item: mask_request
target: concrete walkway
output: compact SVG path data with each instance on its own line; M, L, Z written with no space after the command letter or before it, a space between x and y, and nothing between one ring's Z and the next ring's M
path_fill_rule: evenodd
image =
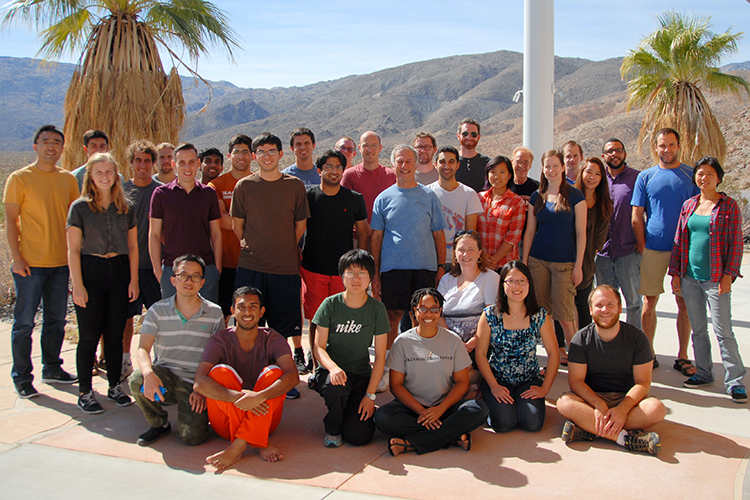
M286 455L283 461L268 465L251 450L225 474L217 475L204 459L228 444L213 434L203 446L185 447L173 433L151 447L138 447L134 441L148 426L136 405L121 409L105 399L106 381L98 376L94 383L105 412L99 415L84 415L76 406L77 386L52 386L41 383L38 337L35 333L34 360L40 397L23 401L14 394L11 378L10 325L0 323L0 471L0 499L105 497L113 499L158 498L175 495L185 499L213 497L227 498L250 494L266 498L343 499L396 497L432 500L476 497L531 498L701 498L750 500L750 405L734 405L719 382L703 390L691 391L681 385L686 378L672 368L677 348L674 300L664 294L658 308L659 321L655 345L661 365L654 373L652 393L668 406L667 420L654 428L662 437L662 452L656 457L630 453L604 440L566 445L558 438L564 419L555 411L554 401L567 387L567 372L562 368L549 395L545 427L535 434L517 430L499 436L487 428L475 430L470 453L454 448L425 455L406 454L393 458L387 454L385 436L378 433L368 447L323 448L323 399L300 383L301 399L286 402L283 421L271 441ZM733 291L734 330L747 366L750 354L750 277L736 281ZM62 351L66 369L75 370L75 346L66 342ZM723 375L717 343L712 335L714 369L718 381ZM377 403L381 405L392 397L380 394ZM750 276L750 264L744 265L743 275Z

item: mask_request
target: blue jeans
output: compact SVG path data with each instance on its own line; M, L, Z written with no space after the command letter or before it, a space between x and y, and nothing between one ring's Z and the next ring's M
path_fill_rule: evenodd
M60 355L66 321L69 273L68 266L49 268L32 267L30 276L22 276L12 273L15 285L16 298L11 338L13 362L11 374L15 385L33 381L31 356L32 346L32 332L35 325L35 315L41 302L43 310L43 322L41 334L41 343L43 370L43 376L50 374L59 369L63 362Z
M488 423L496 432L507 432L518 426L527 431L535 432L541 429L544 423L546 411L546 405L545 398L533 399L525 399L520 396L533 385L541 387L543 383L543 379L537 378L515 386L501 382L497 382L508 389L514 402L510 404L498 401L493 395L489 386L484 380L481 385L483 398L489 410Z
M200 291L200 295L204 298L218 305L218 286L220 274L214 264L208 264L205 269L204 276L205 282ZM176 290L172 284L170 279L173 275L172 267L162 266L163 273L160 283L163 300L176 294Z
M732 328L731 319L731 293L719 295L719 282L699 281L683 275L681 279L681 287L692 329L692 339L697 371L696 376L702 380L710 382L714 380L712 368L711 344L707 329L706 303L710 309L714 332L718 341L722 360L725 370L724 384L729 394L734 386L744 387L742 380L746 372Z
M610 258L597 255L595 261L596 285L607 284L612 286L616 289L620 289L626 305L627 323L642 330L641 314L642 306L642 298L638 291L640 284L640 270L641 254L635 251L623 257Z

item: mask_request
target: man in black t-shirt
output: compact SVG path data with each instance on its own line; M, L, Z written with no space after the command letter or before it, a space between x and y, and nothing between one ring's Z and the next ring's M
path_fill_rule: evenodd
M528 177L528 173L532 167L534 156L533 152L528 148L524 146L520 146L515 148L512 154L511 161L514 174L513 178L508 187L513 192L521 196L527 203L531 194L539 189L539 182Z
M485 167L491 158L477 152L476 148L481 137L480 130L480 125L475 119L464 119L459 123L457 135L460 145L459 151L460 155L459 160L459 167L455 177L460 182L470 187L478 192L483 191L485 187Z
M344 170L347 165L346 157L339 150L327 150L315 163L321 179L320 185L309 188L307 194L310 216L307 221L307 230L300 271L302 279L302 300L305 319L312 320L318 308L326 297L345 291L342 280L338 273L338 262L341 255L353 249L352 228L356 227L359 237L357 241L359 249L367 249L369 243L366 205L362 195L340 185ZM310 346L314 343L316 327L311 321L310 326ZM308 359L307 370L312 371L317 363L312 355Z
M619 320L622 309L619 291L608 285L600 285L589 295L589 307L594 322L576 333L571 343L568 357L569 383L572 392L565 393L557 401L558 411L569 420L565 423L562 434L563 441L590 440L600 437L614 441L632 451L642 451L655 455L661 450L660 436L655 432L646 432L642 430L662 421L667 413L664 405L656 398L648 396L651 383L653 356L648 339L642 331Z

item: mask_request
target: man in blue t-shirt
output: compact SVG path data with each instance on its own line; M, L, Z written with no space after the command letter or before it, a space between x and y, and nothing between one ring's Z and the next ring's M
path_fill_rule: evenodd
M309 129L305 127L299 127L290 134L290 147L295 156L296 162L282 171L282 173L294 176L300 179L305 185L306 189L311 187L320 185L321 179L318 171L315 166L313 159L313 155L315 148L315 138L313 132Z
M373 280L373 294L386 305L391 329L388 336L389 349L398 334L398 325L404 311L409 309L412 293L418 289L436 286L445 271L437 264L445 262L446 247L444 230L446 225L442 204L433 191L416 182L415 175L418 159L418 152L410 145L399 145L394 148L391 155L391 161L397 177L397 183L383 191L374 201L371 226L373 230L371 241L372 253L376 263L376 273Z
M656 328L656 307L659 297L664 291L663 284L671 255L674 237L683 202L698 193L698 188L692 183L692 169L680 162L680 140L678 132L671 128L664 128L657 132L655 145L659 160L659 164L640 173L636 181L631 202L632 208L632 224L637 242L637 251L642 254L639 293L644 296L642 315L642 327L649 339L652 347ZM674 295L678 308L677 327L679 342L679 347L677 363L685 375L693 375L696 369L689 364L687 352L691 330L684 300L681 295ZM659 366L655 356L654 367ZM693 373L685 372L692 367Z

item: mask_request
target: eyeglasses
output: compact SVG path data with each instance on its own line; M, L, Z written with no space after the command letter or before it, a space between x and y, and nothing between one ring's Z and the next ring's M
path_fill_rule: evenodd
M470 134L472 138L476 138L478 137L478 133L476 132L463 132L461 133L462 137L468 137Z
M351 279L355 277L355 276L361 279L369 279L369 272L365 270L361 270L356 272L348 270L343 273L343 277L349 279Z
M527 279L523 279L515 280L509 279L504 281L505 284L509 286L519 286L523 287L528 285L529 281Z
M186 273L181 273L173 276L178 280L182 282L186 282L189 280L195 283L197 283L204 279L202 275L190 275Z
M257 150L255 153L257 157L262 157L260 158L267 156L274 157L278 155L279 151L276 149L265 150Z
M419 151L430 150L434 148L432 145L426 145L428 146L421 145L419 146L415 146L415 149Z
M612 148L614 149L609 149L603 152L607 155L610 156L616 154L621 154L625 152L624 148Z
M417 307L416 310L417 311L421 314L425 314L429 311L430 313L437 314L440 312L440 307L435 306L430 308L424 307Z
M342 171L346 168L344 166L340 165L325 164L322 168L324 170L335 170Z
M350 147L340 146L335 148L337 149L337 150L344 153L350 153L355 152L355 148L354 147Z

